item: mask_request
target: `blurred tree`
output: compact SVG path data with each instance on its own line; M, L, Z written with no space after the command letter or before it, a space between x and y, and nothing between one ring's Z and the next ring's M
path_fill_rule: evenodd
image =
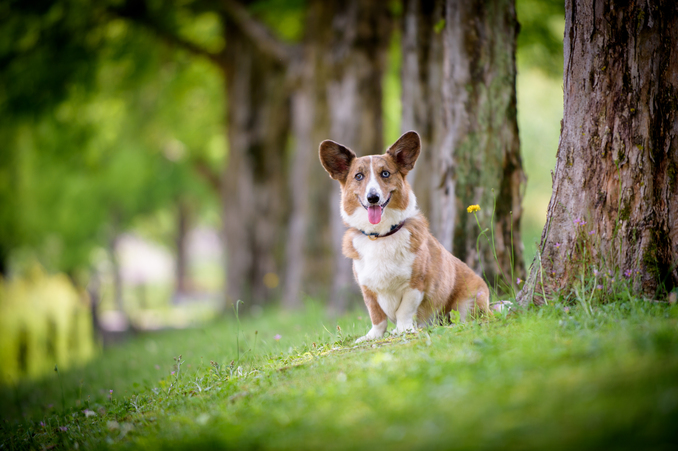
M262 273L275 272L275 253L280 254L281 212L285 211L285 154L288 112L285 85L276 64L261 53L256 54L236 28L223 25L229 20L223 3L216 1L168 2L161 4L141 1L88 3L54 0L20 8L17 2L3 1L0 16L7 24L8 41L30 47L28 52L9 46L3 50L1 62L7 69L2 86L21 87L21 72L42 74L37 81L30 83L22 90L5 89L3 106L6 117L13 117L28 100L44 91L52 93L32 110L35 116L48 112L69 96L74 88L88 90L87 77L96 72L104 45L124 41L120 36L148 29L158 39L173 48L174 58L187 52L211 62L221 74L227 96L231 98L228 120L230 156L226 171L214 170L213 162L200 153L185 152L188 143L170 138L159 146L170 161L175 153L188 153L188 158L178 157L177 176L186 168L202 175L220 192L223 200L224 226L228 250L230 282L228 288L231 299L242 298L245 286L260 298L265 297ZM137 194L144 191L131 176L140 174L119 173L121 186L116 187L107 207L121 217L120 230L126 227L128 218L148 209L130 209L116 204L128 193L136 192L135 202L142 204ZM9 233L0 245L0 257L7 255L10 249L29 242L21 237L21 228L9 222L3 226ZM51 57L68 68L86 68L62 80L59 72L47 70ZM158 142L139 143L139 130L127 130L131 143L143 148L150 143L152 161L158 154ZM131 46L121 52L140 56L134 61L128 61L132 67L146 67L143 50ZM213 105L223 105L223 100L214 98L214 90L204 99L203 110L214 113ZM183 130L181 116L187 116L188 111L173 107L174 117L166 117ZM140 83L138 76L123 69L119 74ZM254 204L244 203L237 195L249 192ZM171 129L156 126L149 135L158 139L158 133ZM202 146L211 142L209 134L201 136ZM110 221L110 215L94 221L99 225ZM181 188L168 197L175 203ZM65 42L43 39L56 35ZM223 47L226 38L233 44L227 49ZM142 196L147 206L153 203L147 196ZM133 168L149 168L149 164L138 164ZM241 72L250 67L249 78ZM30 61L24 54L38 55ZM150 191L167 192L155 187ZM249 63L236 58L250 58ZM7 188L7 198L13 197ZM250 90L239 91L244 86ZM72 145L64 148L78 149Z
M513 1L493 2L447 0L418 2L406 0L404 4L403 37L403 129L421 130L426 148L414 174L413 183L431 222L432 231L445 247L477 271L483 271L490 282L504 274L500 285L514 284L510 273L523 277L524 271L520 230L522 187L525 181L520 154L516 116L515 67L516 36L518 29ZM476 242L479 231L474 217L466 213L466 207L478 203L482 209L477 214L481 224L493 226L491 246L483 242L478 256Z
M194 201L206 198L193 169L197 161L210 160L214 141L222 131L219 119L222 104L213 102L213 93L222 90L206 67L157 45L156 39L107 13L102 2L89 6L64 0L49 2L4 2L0 3L3 43L11 42L1 50L0 132L8 143L0 157L0 199L0 229L9 233L0 233L1 262L5 268L11 250L18 261L29 251L50 269L66 271L77 281L79 270L90 265L92 249L115 241L115 236L141 214L172 207L180 192ZM52 70L54 64L64 65L64 71ZM85 46L87 51L68 51Z
M228 91L228 130L230 154L222 182L223 224L228 255L227 272L227 293L230 300L244 299L250 304L260 304L270 299L268 295L276 284L266 282L266 274L276 274L281 266L276 258L276 249L279 257L282 253L285 228L287 166L285 149L289 131L289 92L286 86L284 68L257 50L247 38L236 27L227 26L226 39L228 43L225 69Z
M529 278L518 299L522 304L546 302L541 298L557 295L562 289L570 289L589 276L601 280L603 271L614 271L613 277L626 277L633 281L635 289L653 298L678 286L678 185L676 179L678 157L678 5L670 0L645 3L610 3L599 0L568 0L566 4L564 98L564 113L551 199L538 255L532 265Z
M320 180L310 174L311 162L318 157L313 151L320 140L331 136L362 153L381 152L383 148L382 101L381 85L385 62L385 56L391 29L391 18L386 1L311 1L308 8L305 36L301 45L291 48L273 37L260 21L256 21L238 2L225 1L229 16L256 45L258 49L279 61L285 62L292 91L292 126L295 143L290 187L292 196L287 247L284 305L294 307L300 305L303 274L307 268L305 247L306 242L324 238L328 223L333 259L330 304L334 310L340 311L346 308L353 284L350 263L341 253L341 237L345 228L339 214L339 193L333 190L330 199L324 194L334 189L327 178ZM327 254L317 250L311 256L311 265L322 266ZM315 223L309 228L311 212ZM323 221L329 210L329 222Z
M430 175L434 172L434 160L435 150L440 148L442 136L442 99L441 93L443 68L443 50L442 31L444 24L444 0L403 0L402 36L402 111L401 134L413 129L418 132L422 141L422 151L414 168L410 173L408 178L417 196L418 205L426 217L430 218L433 200L431 197L436 188L436 179Z

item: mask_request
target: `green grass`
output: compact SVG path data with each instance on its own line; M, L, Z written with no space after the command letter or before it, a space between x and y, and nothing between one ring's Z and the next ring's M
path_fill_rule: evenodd
M448 327L432 327L412 336L394 337L355 346L353 340L368 330L368 318L359 310L332 322L314 305L295 315L272 309L259 318L241 318L240 362L235 348L236 322L228 318L199 330L189 330L142 336L107 352L86 367L61 374L67 411L62 412L60 383L55 377L3 391L2 449L87 448L117 447L159 449L345 449L528 448L532 449L615 448L676 448L678 412L678 306L630 300L595 306L591 317L579 308L552 305L486 321ZM182 355L179 372L173 358Z

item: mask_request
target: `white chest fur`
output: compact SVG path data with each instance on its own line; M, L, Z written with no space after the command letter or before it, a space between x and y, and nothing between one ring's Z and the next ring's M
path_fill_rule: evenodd
M367 236L359 235L353 239L353 245L362 258L354 260L354 266L359 283L377 294L379 304L391 321L395 321L395 313L401 302L403 294L409 286L415 254L409 250L410 246L410 232L406 229L402 229L392 236L371 240Z

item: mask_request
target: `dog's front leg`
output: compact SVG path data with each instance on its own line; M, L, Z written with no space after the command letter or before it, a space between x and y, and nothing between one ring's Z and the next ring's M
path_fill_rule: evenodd
M372 324L371 330L364 336L357 339L356 343L368 340L371 340L383 337L386 330L388 321L385 313L378 303L376 294L364 286L360 286L364 297L365 303L368 309Z
M408 287L404 292L401 303L396 312L397 325L393 333L398 334L410 332L416 332L416 328L414 322L414 318L421 303L424 296L423 292Z

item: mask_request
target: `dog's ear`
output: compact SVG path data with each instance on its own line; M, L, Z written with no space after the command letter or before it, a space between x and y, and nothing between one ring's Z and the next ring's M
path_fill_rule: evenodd
M355 153L348 148L340 144L330 140L325 140L320 144L319 151L320 160L323 166L332 178L343 183L345 182L352 162L356 156Z
M404 134L388 149L387 153L392 157L402 173L406 174L413 169L415 163L419 155L421 147L421 143L419 135L413 131L409 131Z

